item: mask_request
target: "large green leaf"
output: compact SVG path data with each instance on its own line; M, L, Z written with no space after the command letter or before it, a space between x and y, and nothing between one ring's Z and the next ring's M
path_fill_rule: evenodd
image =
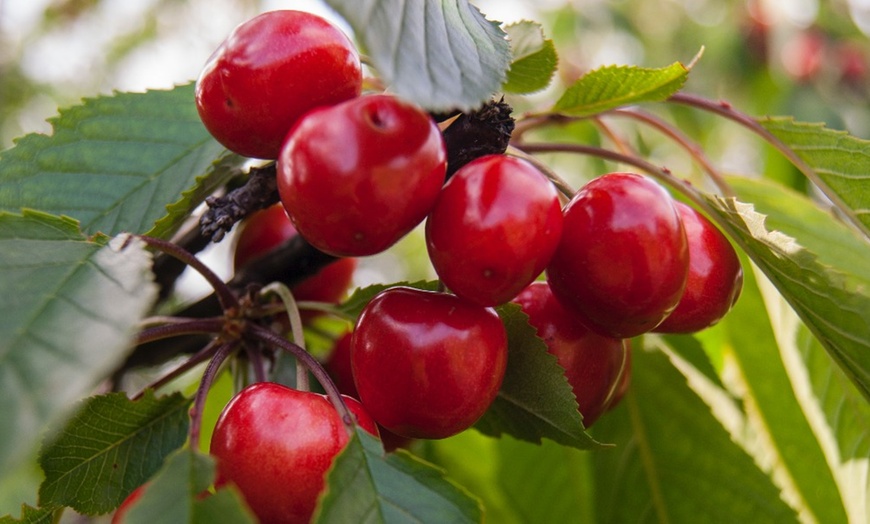
M815 175L814 180L830 198L839 203L842 210L849 216L870 236L870 185L868 181L870 170L870 141L854 137L845 132L828 129L822 124L815 124L796 122L792 117L760 118L759 123L798 155L813 171Z
M528 323L528 318L516 304L508 304L499 308L499 313L507 330L509 347L508 366L502 386L496 399L481 419L476 423L475 428L487 435L496 436L507 434L525 441L540 443L542 438L547 438L559 443L581 449L599 448L603 445L593 439L585 432L575 396L565 376L564 369L559 366L555 357L548 353L545 343L536 336L535 328Z
M636 347L633 354L632 385L619 407L596 422L595 436L616 443L616 449L592 453L595 511L598 523L649 522L732 522L773 523L798 522L792 509L781 500L779 491L745 451L732 441L728 433L713 416L708 406L689 388L685 378L673 367L664 354Z
M72 507L78 512L90 515L106 513L119 505L129 493L142 484L158 470L167 456L182 446L187 437L189 400L179 394L158 398L149 392L140 400L131 402L123 392L89 398L57 437L41 452L40 463L47 477L40 488L40 502Z
M524 21L505 26L511 45L512 60L507 80L502 88L505 92L526 94L541 90L548 86L556 70L558 59L553 41L546 38L540 25L534 22Z
M466 0L420 2L416 0L326 0L326 2L344 17L355 31L378 74L388 85L391 91L430 110L472 109L489 99L500 87L505 79L510 58L509 46L504 33L496 23L486 20L478 10Z
M355 434L336 460L327 477L327 491L322 497L313 521L321 523L375 522L392 523L417 522L436 523L440 522L463 523L482 522L480 503L458 486L443 477L443 472L403 451L385 455L379 441L358 427Z
M8 515L0 518L0 524L52 524L54 521L54 508L35 508L25 505L21 509L21 515L20 519L16 519Z
M772 230L766 225L766 216L758 212L753 205L709 195L708 201L717 219L769 278L815 335L824 345L833 359L840 365L866 398L870 399L870 297L867 293L868 283L862 276L842 269L854 263L846 261L843 265L834 265L833 254L854 249L858 253L868 253L870 246L855 236L844 236L838 233L844 227L831 216L814 214L812 220L790 224L788 233ZM788 209L797 216L810 216L805 209L813 205L782 188L776 192L765 196L763 206L772 211ZM818 243L818 254L799 244L805 233L809 240L814 234L810 231L822 231L831 230L827 243ZM847 244L834 248L824 246L842 242ZM778 208L773 202L781 202Z
M213 140L200 121L194 103L193 84L166 91L151 91L144 93L123 93L86 100L82 104L62 111L52 122L52 135L31 134L17 140L15 146L0 153L0 210L15 212L28 208L71 217L79 221L83 230L90 235L99 232L110 235L126 232L166 235L177 227L190 211L216 186L235 173L241 159L225 153L223 147ZM161 219L161 226L155 229L155 223ZM171 215L166 208L173 204Z
M651 69L632 66L606 66L587 73L570 86L553 107L553 111L574 116L587 116L601 113L622 106L646 102L663 101L681 89L688 76L688 69L680 63L675 63L663 68Z
M135 326L151 306L156 294L150 271L151 259L140 242L119 238L107 245L89 240L79 230L75 222L36 212L14 215L0 212L0 332L0 409L6 421L0 427L0 476L13 471L16 463L38 444L41 432L66 414L77 400L90 393L94 386L123 361L135 334Z

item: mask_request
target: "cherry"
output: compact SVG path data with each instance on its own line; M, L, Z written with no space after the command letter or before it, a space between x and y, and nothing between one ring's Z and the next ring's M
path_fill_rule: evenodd
M676 307L686 285L689 259L686 236L677 211L670 196L661 186L649 179L633 173L612 173L592 180L577 192L564 210L564 228L560 244L547 270L547 278L554 294L564 306L580 315L585 325L601 334L619 338L628 338L642 334L654 328Z
M196 83L196 104L201 119L208 131L224 146L243 156L270 159L277 158L284 138L296 120L312 108L333 104L358 96L362 85L362 72L358 54L351 41L336 27L321 17L301 11L279 10L264 13L238 26L218 48L209 59Z
M308 523L314 511L318 496L325 486L325 475L335 457L349 441L349 435L337 411L324 395L294 390L279 384L263 382L248 386L231 399L219 417L212 437L210 451L217 461L217 487L231 481L239 488L249 506L262 523ZM345 396L344 401L365 430L377 435L375 424L356 400Z
M141 497L147 484L143 484L132 491L124 500L116 510L111 520L111 524L123 524L126 518L126 514L130 509Z
M546 344L549 352L555 356L576 396L585 427L590 427L615 401L628 364L627 341L595 333L578 321L577 316L563 307L554 296L547 282L534 282L524 289L514 300L529 317L529 323L536 328L537 334Z
M702 330L716 324L734 305L742 289L743 273L738 256L726 237L705 217L689 206L676 202L687 237L689 250L689 270L686 288L676 308L654 331L665 333L690 333Z
M470 303L454 295L395 286L380 293L365 307L357 322L352 340L351 359L354 378L362 403L377 422L392 432L406 437L436 439L450 436L469 428L481 417L496 397L505 373L507 358L507 336L503 325L495 310Z
M558 244L562 230L562 213L557 191L545 176L526 160L504 155L489 155L475 160L459 169L445 185L427 220L426 235L429 257L440 279L456 295L483 306L493 306L505 303L543 272Z
M432 119L419 107L389 95L371 95L312 111L299 121L288 136L279 158L277 182L281 201L300 234L318 249L335 256L361 256L375 254L388 248L422 221L430 211L443 185L446 171L446 152L442 136Z
M234 254L234 266L237 271L252 260L261 256L297 235L297 231L287 216L282 205L278 203L266 209L254 213L243 222L237 236ZM296 300L335 303L339 302L345 295L352 282L357 263L356 258L342 258L329 264L313 275L294 286L291 290ZM303 310L303 319L309 319L315 316L314 312Z

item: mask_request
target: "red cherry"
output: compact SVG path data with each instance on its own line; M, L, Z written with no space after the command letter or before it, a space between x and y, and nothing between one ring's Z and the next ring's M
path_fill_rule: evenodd
M301 11L279 10L264 13L238 26L210 57L196 83L196 105L204 125L221 144L243 156L271 159L277 158L284 138L296 120L309 110L322 105L331 105L357 96L361 93L362 73L358 53L349 39L336 27L321 17Z
M325 475L334 458L350 439L338 413L324 395L294 390L275 383L256 383L244 389L229 402L219 417L211 442L210 452L217 460L218 478L216 485L232 482L239 488L249 506L262 523L308 523L315 509L317 498L325 484ZM373 434L377 434L375 424L358 402L345 396L346 405L356 416L361 427Z
M690 333L700 331L717 323L734 305L742 289L743 273L738 256L726 237L705 217L687 205L676 202L687 237L689 249L689 270L686 288L676 308L654 331L665 333Z
M534 282L522 291L514 300L529 317L529 323L536 328L537 334L546 344L549 352L555 356L575 394L585 427L589 428L613 402L617 394L618 387L624 374L622 370L628 363L626 343L621 339L600 335L590 330L577 320L577 316L563 307L555 298L547 282Z
M676 306L685 288L689 263L686 237L677 211L669 194L655 182L639 175L628 173L613 173L592 180L578 192L564 210L565 220L561 242L547 270L547 278L554 294L564 306L580 315L586 326L602 334L618 338L629 338L649 331L659 324Z
M557 191L544 175L524 159L502 155L489 155L475 160L459 169L445 185L427 220L426 231L428 253L438 276L454 294L483 306L493 306L505 303L543 272L558 244L562 230L562 213Z
M496 397L504 376L507 359L507 339L504 327L495 310L472 304L454 295L397 287L384 291L371 300L358 319L352 340L351 359L354 378L362 403L377 422L394 433L408 437L436 439L450 436L469 428L481 417Z
M132 491L124 500L116 510L111 520L111 524L123 524L126 518L126 514L130 509L141 497L147 484L143 484Z
M446 170L446 154L442 135L428 114L418 107L389 95L371 95L310 112L290 131L279 158L277 183L282 203L300 234L321 251L338 256L361 256L375 254L388 248L422 221L432 208L444 182Z

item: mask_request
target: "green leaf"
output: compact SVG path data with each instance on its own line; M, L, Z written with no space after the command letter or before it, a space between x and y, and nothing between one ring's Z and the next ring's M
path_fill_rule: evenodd
M412 282L401 282L390 284L375 284L356 289L338 308L339 312L348 317L355 318L359 316L365 307L376 295L389 288L402 286L431 291L436 291L439 285L437 281L421 281Z
M574 116L586 116L598 114L618 107L645 102L663 101L681 89L687 78L689 70L680 63L675 63L663 68L651 69L632 66L606 66L587 73L568 88L553 107L553 111Z
M51 507L45 508L34 508L27 505L23 505L21 511L21 519L16 519L8 515L0 518L0 524L52 524L54 521L54 513L55 509Z
M573 391L555 357L547 352L546 344L536 335L535 328L528 323L528 318L516 304L508 304L498 309L507 330L509 347L508 366L502 386L496 399L481 419L476 423L475 428L487 435L494 436L508 434L518 439L540 444L542 438L547 438L562 444L580 449L599 448L603 446L585 432Z
M76 222L36 212L13 215L0 212L0 332L0 409L6 421L0 427L0 475L5 475L38 444L36 436L66 415L75 402L86 395L123 361L135 335L135 325L149 309L157 293L150 272L151 259L141 242L118 238L106 245L90 241L79 231Z
M538 23L529 21L521 21L504 27L511 45L512 61L505 83L502 87L503 91L513 93L524 94L542 90L548 86L556 70L558 59L553 41L545 38L542 28Z
M510 49L504 33L496 23L486 20L478 10L466 0L447 2L421 2L413 0L326 0L328 4L346 19L355 32L380 77L388 84L390 91L429 110L472 109L491 98L504 82L510 59Z
M635 522L697 522L704 519L717 522L785 523L798 521L794 511L781 500L779 491L745 451L732 441L728 433L713 416L708 406L689 388L685 378L670 363L664 354L635 347L633 352L632 385L619 406L595 423L596 437L615 442L617 448L592 454L593 478L589 481L595 491L597 522L608 523Z
M391 523L406 522L440 522L463 523L482 522L481 505L463 489L444 478L443 472L403 451L385 455L379 441L358 427L354 436L336 459L327 477L327 490L322 496L313 521L318 523L377 522Z
M118 506L130 492L142 484L159 469L166 456L183 445L187 437L189 400L180 394L159 398L149 391L141 400L131 401L124 393L113 393L88 399L57 437L41 451L40 463L47 477L40 487L40 502L72 507L78 512L89 515L103 514Z
M168 235L204 197L209 191L233 174L241 159L225 153L223 147L213 140L200 121L194 104L193 83L166 91L151 91L144 93L123 93L86 100L80 105L63 110L52 121L52 135L31 134L19 139L14 146L0 154L0 209L17 213L26 208L72 217L81 223L82 230L89 234L100 232L110 235L126 232ZM155 223L162 218L161 225L155 229ZM219 157L222 162L212 165ZM172 204L169 214L166 207Z
M760 118L759 123L793 151L807 164L812 168L816 176L815 182L824 191L827 196L839 204L840 209L870 236L870 186L867 182L870 171L870 141L854 137L845 132L828 129L822 124L800 123L790 117Z
M832 244L842 238L836 233L842 226L834 218L817 216L812 226L793 223L793 237L779 231L772 231L765 223L765 216L757 212L752 204L746 204L735 200L709 196L708 201L715 213L717 219L762 270L825 347L831 356L842 368L866 398L870 400L870 298L867 294L868 282L859 275L844 272L827 264L835 248L831 248L822 262L818 254L800 245L799 240L807 230L822 231L829 228L832 233L829 240ZM805 207L811 204L783 190L767 197L768 203L787 198L791 210L799 216L805 213ZM866 252L870 247L853 241L848 244L861 252Z
M214 481L214 459L210 456L194 452L186 448L179 450L167 458L164 465L147 485L138 501L130 507L126 515L125 524L183 523L210 524L217 522L229 524L252 524L256 522L235 489L230 487L223 487L215 494L203 495Z

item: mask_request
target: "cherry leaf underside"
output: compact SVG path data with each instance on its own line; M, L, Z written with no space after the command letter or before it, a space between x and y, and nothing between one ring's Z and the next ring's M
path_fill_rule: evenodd
M0 475L14 470L14 465L39 443L34 437L66 415L77 400L85 396L123 361L134 337L136 324L148 311L157 293L150 273L151 259L140 242L121 237L107 244L90 241L80 231L74 221L31 211L20 215L0 213L0 314L0 409L6 422L0 426Z
M548 86L556 70L558 59L556 50L553 41L545 38L542 28L538 23L529 21L521 21L504 27L511 45L512 60L506 81L502 88L505 92L523 94L530 93L544 89Z
M442 471L404 451L385 454L379 441L358 427L353 437L336 459L327 477L327 490L322 496L313 521L319 524L356 522L379 523L429 522L473 523L482 521L481 504L463 489L445 478Z
M788 233L772 229L766 222L766 216L756 211L754 205L708 195L708 200L718 220L765 274L866 398L870 400L870 298L867 294L868 282L862 274L849 271L849 262L833 265L834 253L854 250L865 253L864 260L868 260L870 245L853 235L847 245L816 251L811 250L800 243L804 236L811 240L813 231L829 229L828 243L846 242L842 232L844 225L827 214L814 214L814 220L820 222L792 223ZM782 188L779 193L769 196L768 200L788 199L791 211L813 205Z
M187 437L189 400L178 394L157 399L150 391L140 400L132 401L123 393L114 393L87 399L57 437L42 450L39 461L46 476L40 488L40 502L72 507L80 513L91 515L106 513L119 505L129 493L142 484L160 468L166 456L182 446Z
M0 211L18 212L26 208L77 219L86 234L103 233L109 235L128 232L168 236L213 189L237 173L242 159L226 152L222 146L213 140L200 121L194 104L193 83L169 90L140 93L122 93L85 100L82 104L62 110L51 122L53 129L51 135L31 134L18 139L13 147L0 153Z
M504 33L496 23L488 20L466 0L432 1L422 2L414 0L326 0L352 27L381 79L388 85L390 91L429 110L440 111L455 109L466 110L475 108L492 97L505 80L510 60L510 49Z
M556 358L548 353L545 343L536 336L536 331L528 322L528 318L515 303L499 307L499 312L507 330L509 347L508 366L502 386L496 399L481 419L476 423L475 428L485 434L492 436L507 434L524 441L539 443L545 438L580 449L592 449L604 447L585 432L576 399L561 367L557 363Z
M822 124L796 122L792 117L760 118L760 124L800 157L814 172L813 180L833 201L837 202L844 213L870 238L870 141L852 136L845 132L828 129Z
M606 66L587 73L570 86L553 107L552 111L573 116L590 116L623 106L645 102L663 101L680 90L687 79L689 70L682 64L677 62L665 67L653 69L633 66Z

